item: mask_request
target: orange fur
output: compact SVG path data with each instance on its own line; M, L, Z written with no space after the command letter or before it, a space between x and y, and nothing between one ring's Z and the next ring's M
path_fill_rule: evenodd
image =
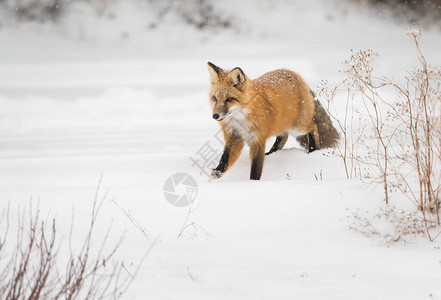
M306 83L300 75L289 70L282 69L269 72L253 80L249 79L240 68L236 68L231 71L225 71L209 63L208 66L211 80L210 99L213 109L213 118L218 120L222 128L226 143L224 151L224 164L220 163L213 177L218 179L236 161L245 142L250 145L250 156L252 165L250 179L259 179L262 171L266 140L272 136L280 136L280 143L273 146L275 151L282 148L286 141L288 133L299 135L313 132L316 148L320 148L320 137L315 118L316 105L313 94Z

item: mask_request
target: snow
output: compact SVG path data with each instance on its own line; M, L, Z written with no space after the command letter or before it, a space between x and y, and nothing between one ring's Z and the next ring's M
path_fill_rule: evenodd
M11 205L10 223L16 222L16 211L26 206L30 199L39 204L42 215L56 216L60 235L68 236L73 208L77 233L73 242L81 240L81 233L86 231L96 188L102 175L100 198L107 194L99 218L99 233L104 233L112 221L112 239L127 236L117 256L132 270L154 243L152 251L142 263L140 270L124 299L424 299L441 297L441 277L439 240L431 244L423 236L412 242L387 244L347 229L351 211L375 212L384 203L381 188L374 188L356 180L346 180L343 163L326 150L307 154L290 137L285 149L266 157L261 182L248 181L250 168L247 146L235 165L219 180L211 181L191 160L208 141L220 156L223 146L217 139L218 125L212 118L208 100L209 76L205 62L210 61L228 70L238 65L251 79L276 68L292 69L302 75L314 91L321 80L337 81L342 77L337 70L351 49L373 49L380 54L376 66L379 72L403 78L403 70L417 66L413 45L406 33L406 25L373 16L365 7L358 10L347 2L323 1L229 1L221 8L229 14L238 16L239 29L198 31L171 16L153 30L148 28L149 16L133 2L120 2L109 8L116 18L99 18L85 6L77 4L71 15L56 27L49 24L11 24L0 29L0 186L1 210ZM173 207L164 198L163 187L167 178L178 171L192 175L198 183L198 194L187 223L195 222L199 226L187 228L178 238L190 208ZM421 47L431 65L440 64L441 35L435 29L423 30ZM129 212L147 230L148 240L112 201ZM396 198L392 204L411 208L406 200ZM16 235L9 234L12 244Z

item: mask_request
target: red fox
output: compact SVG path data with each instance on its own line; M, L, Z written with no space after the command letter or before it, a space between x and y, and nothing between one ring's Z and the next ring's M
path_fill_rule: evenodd
M227 72L209 62L208 63L211 85L209 96L213 112L212 117L219 122L223 132L225 141L224 151L218 166L211 173L212 179L218 179L234 164L240 154L245 142L249 145L251 165L250 180L260 180L265 156L283 148L288 138L288 134L293 134L304 148L309 152L319 149L337 146L338 134L325 110L315 98L313 93L301 76L294 72L286 69L281 69L269 72L253 80L249 79L239 67ZM276 136L275 142L268 153L264 153L267 139L272 136Z

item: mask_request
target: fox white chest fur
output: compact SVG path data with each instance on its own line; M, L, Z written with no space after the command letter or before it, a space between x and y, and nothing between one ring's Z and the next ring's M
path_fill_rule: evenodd
M255 129L249 121L247 117L248 113L247 109L235 108L231 110L231 111L224 120L225 124L230 128L231 134L236 134L241 137L249 144L256 140L256 135L254 131Z

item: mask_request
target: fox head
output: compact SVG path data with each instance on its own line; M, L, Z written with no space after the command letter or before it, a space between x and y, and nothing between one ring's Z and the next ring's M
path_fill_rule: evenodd
M212 116L215 120L220 121L240 110L246 105L246 100L244 96L244 91L249 80L245 75L241 69L237 67L230 71L225 71L208 61L208 70L210 75L211 87L209 95L211 104L213 109Z

